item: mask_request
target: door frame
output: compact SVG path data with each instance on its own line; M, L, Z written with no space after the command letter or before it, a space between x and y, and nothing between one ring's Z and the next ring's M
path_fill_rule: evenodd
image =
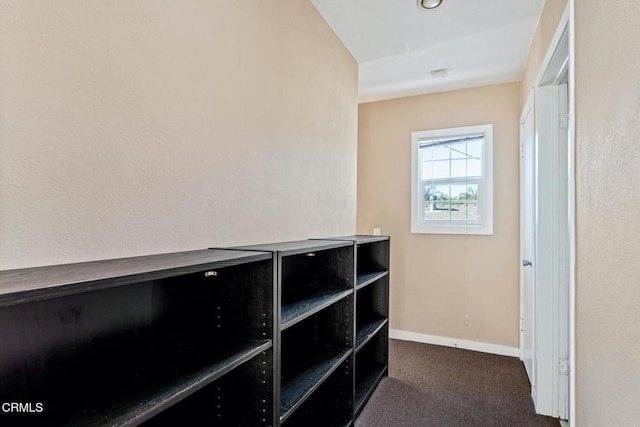
M532 89L529 93L527 100L521 114L519 122L520 151L519 156L520 178L520 254L520 260L524 260L526 256L524 249L525 228L524 226L525 218L524 211L525 207L524 196L525 183L524 168L524 157L526 148L524 145L524 125L529 114L534 114L534 122L535 120L535 106L534 97L535 91ZM524 325L525 301L524 296L526 291L524 275L524 265L520 270L520 292L519 321L519 342L520 360L524 362L525 349L524 346ZM535 241L534 244L534 252L528 256L531 257L530 261L535 265ZM535 385L532 381L532 393L535 393ZM535 371L535 364L532 368L532 375L535 379L534 369ZM535 281L535 270L532 273L532 281ZM532 351L535 351L535 347L532 342ZM535 159L531 159L535 163Z
M569 420L571 426L575 416L575 189L575 73L573 0L570 0L559 23L541 66L534 87L534 95L530 95L523 111L523 118L529 108L534 108L535 120L535 237L534 241L536 260L534 277L536 289L534 323L534 361L535 389L531 390L537 413ZM552 145L559 141L558 122L558 86L562 76L568 76L567 129L566 142L566 161L555 173L563 173L567 186L558 193L549 177L553 169L554 160L558 162L557 146ZM557 262L547 253L554 247L554 232L551 224L558 224L560 219L565 223L563 230L566 240L562 245L567 254L561 267L566 273L563 294L559 291ZM568 377L561 378L559 357L563 344L568 352L564 357L568 366ZM524 301L523 275L521 270L520 281L521 296L520 300L521 318ZM559 210L556 202L559 195L564 197ZM560 209L567 217L558 217ZM521 239L523 229L521 210ZM544 252L545 258L537 257Z

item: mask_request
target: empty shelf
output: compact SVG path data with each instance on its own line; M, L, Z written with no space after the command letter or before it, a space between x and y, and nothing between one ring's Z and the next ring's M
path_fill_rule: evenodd
M360 413L364 406L371 396L384 375L384 374L388 366L380 364L369 370L363 376L355 375L357 376L355 391L355 410L356 416ZM356 370L358 369L356 365Z
M357 284L356 289L360 289L366 286L387 275L388 275L388 271L378 271L380 272L366 273L358 275L357 280Z
M129 384L124 383L118 388L119 394L113 395L87 396L86 404L80 405L75 402L74 406L79 408L78 413L68 414L57 418L52 425L113 426L130 426L137 425L178 402L269 348L273 345L270 339L258 342L245 343L224 349L210 364L198 367L194 366L180 370L174 374L175 378L156 378L153 372L145 375L146 381L132 389ZM173 371L173 366L167 366L167 371ZM162 374L155 372L158 376Z
M380 319L367 323L363 326L357 331L356 346L356 351L360 350L379 330L388 322L388 319Z
M283 306L281 314L281 329L283 330L314 314L338 301L352 293L352 289L346 289L344 288L336 289L325 288L315 292L300 300Z
M351 349L344 349L343 351L330 358L315 364L291 378L283 382L281 393L281 402L280 421L283 422L323 383L351 353Z

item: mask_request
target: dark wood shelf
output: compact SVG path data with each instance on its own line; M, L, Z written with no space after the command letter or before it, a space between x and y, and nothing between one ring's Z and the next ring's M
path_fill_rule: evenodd
M289 256L308 253L325 250L349 246L351 244L347 241L323 240L303 240L301 241L297 241L274 243L251 245L233 247L232 249L251 251L258 251L277 252L282 256Z
M346 290L343 288L338 289L334 288L324 288L315 292L301 300L282 306L281 319L281 330L284 330L305 319L340 300L353 293L350 289Z
M389 240L389 236L360 235L353 235L349 236L342 236L326 238L326 240L348 241L353 242L359 245L360 244L370 243L377 242L385 241Z
M166 366L166 374L162 378L162 372L153 372L161 378L151 375L147 375L133 387L121 387L117 395L104 395L96 396L92 395L84 396L91 406L74 401L69 407L85 408L81 413L67 413L53 421L51 425L98 426L133 426L151 418L158 413L172 406L256 356L272 347L271 339L258 342L230 345L218 350L217 358L209 364L201 364L180 369L176 372L173 366Z
M365 287L370 284L388 275L388 271L378 271L380 272L375 272L359 274L357 278L357 284L356 289L358 290Z
M387 371L387 366L382 364L378 364L368 370L364 375L360 376L357 375L355 390L355 413L357 417L364 407L364 406L371 396Z
M272 257L270 253L260 252L225 250L217 249L215 250L201 250L108 260L10 270L0 272L0 307L15 304L86 292L88 291L171 277L210 269L214 269L268 259Z
M46 405L43 413L29 417L9 415L8 422L23 422L36 426L123 426L138 425L190 398L212 383L222 384L220 380L255 358L272 361L275 341L275 265L272 253L228 250L203 250L34 268L0 272L0 348L4 348L0 368L0 395L12 401L42 401ZM274 376L263 368L250 370L259 394L273 390L272 385L261 382Z
M321 360L293 377L286 380L282 383L281 398L280 422L282 423L330 376L344 360L352 354L352 349L343 349L329 358Z
M357 331L356 346L356 353L373 337L388 323L388 319L384 318L385 319L379 319L368 323L363 326Z

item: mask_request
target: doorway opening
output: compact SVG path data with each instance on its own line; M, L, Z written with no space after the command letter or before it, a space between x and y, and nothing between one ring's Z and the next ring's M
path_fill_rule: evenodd
M575 251L574 210L573 123L571 119L573 115L573 74L571 58L571 38L569 11L567 7L548 52L537 80L521 117L521 251L522 255L520 341L521 357L531 383L531 393L537 413L566 420L570 418L571 314L571 291L573 280L573 262Z

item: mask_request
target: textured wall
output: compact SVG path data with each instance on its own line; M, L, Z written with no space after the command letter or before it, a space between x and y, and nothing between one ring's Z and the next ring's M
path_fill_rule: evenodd
M614 6L594 0L576 0L576 132L577 204L576 363L577 427L634 426L640 422L640 254L640 176L638 169L640 162L640 122L638 115L640 108L640 57L637 50L640 45L640 2L628 0L617 1Z
M361 104L359 110L357 232L370 234L373 227L381 227L383 233L391 235L391 328L400 330L514 347L518 347L519 285L519 157L518 130L520 85L516 83L506 84ZM446 128L490 123L494 125L494 236L410 234L411 178L411 131Z
M309 1L281 0L266 2L240 1L149 1L0 0L0 269L238 244L353 233L355 225L355 204L357 129L357 64Z

